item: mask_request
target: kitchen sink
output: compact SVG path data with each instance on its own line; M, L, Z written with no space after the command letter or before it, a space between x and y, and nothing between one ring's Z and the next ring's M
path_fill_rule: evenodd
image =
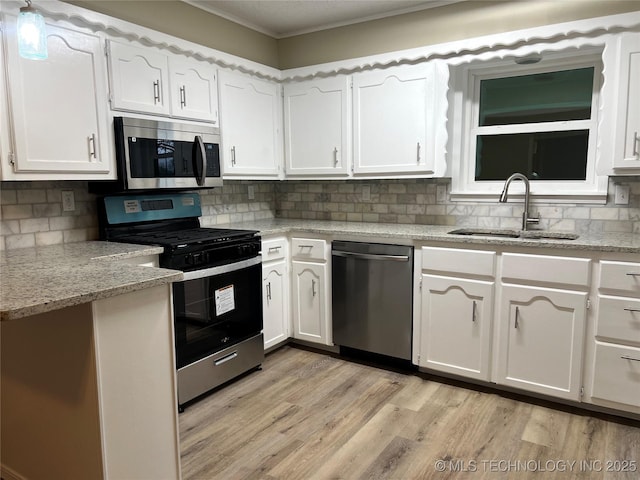
M580 237L576 234L563 232L554 232L539 230L527 230L501 229L479 228L462 228L448 232L448 234L459 235L480 236L508 238L539 239L574 240Z

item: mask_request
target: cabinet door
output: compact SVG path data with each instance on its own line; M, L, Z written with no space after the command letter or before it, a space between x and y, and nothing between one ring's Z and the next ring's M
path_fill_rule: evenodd
M281 155L280 137L281 101L278 85L250 77L224 71L219 72L220 113L220 122L223 148L222 152L225 178L278 178Z
M420 360L420 366L476 379L489 381L490 351L490 339L493 304L493 282L461 279L422 274L422 326Z
M500 305L497 383L563 398L574 400L580 400L581 373L586 315L587 293L524 286L502 285L502 300Z
M357 74L353 76L354 174L434 173L434 158L430 151L432 150L435 95L434 77L431 63L413 66L402 66L380 71Z
M347 176L350 163L350 144L349 140L350 130L349 107L350 98L349 91L349 77L322 79L284 85L285 151L287 176L295 176L316 175Z
M629 168L640 169L640 33L635 33L622 34L620 39L619 66L618 78L619 83L618 90L619 96L617 104L619 109L617 121L619 127L615 129L616 141L615 140L614 168L620 169Z
M29 60L19 57L15 35L7 35L8 83L13 135L13 165L15 173L28 172L67 172L70 178L100 178L99 173L110 174L112 162L110 156L105 60L99 37L49 24L47 28L48 56L47 60ZM16 22L15 17L6 16L7 22Z
M216 70L207 64L190 61L179 58L172 57L169 59L171 94L171 110L172 116L181 118L201 120L217 124L218 118L217 78Z
M288 297L287 293L289 284L286 272L286 262L284 260L263 265L263 327L264 343L265 349L277 344L287 339L289 335Z
M327 327L327 304L325 284L326 280L326 266L321 264L293 261L292 265L293 297L293 325L295 338L317 343L327 343L328 338Z
M111 105L113 109L118 110L168 115L170 114L170 105L168 99L169 78L168 73L168 60L166 55L157 52L150 48L140 48L109 41L109 58L111 89Z

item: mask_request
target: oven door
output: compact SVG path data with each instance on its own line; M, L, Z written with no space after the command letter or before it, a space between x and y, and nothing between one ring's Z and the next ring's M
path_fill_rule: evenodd
M229 264L207 269L193 271L184 273L185 281L173 283L176 353L177 368L181 368L209 355L256 335L262 331L262 315L261 256Z

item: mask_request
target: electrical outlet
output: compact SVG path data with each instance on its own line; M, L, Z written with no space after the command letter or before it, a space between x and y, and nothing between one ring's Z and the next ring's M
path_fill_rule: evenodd
M614 203L618 205L628 205L629 203L630 187L627 185L615 185L615 194Z
M255 190L253 185L249 185L248 188L248 199L250 200L254 200L255 198Z
M62 210L66 212L74 211L75 209L74 191L62 191Z

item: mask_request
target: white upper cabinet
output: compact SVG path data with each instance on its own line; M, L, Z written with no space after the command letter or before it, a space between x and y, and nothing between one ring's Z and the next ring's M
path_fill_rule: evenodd
M136 112L142 112L163 115L170 115L169 91L168 60L167 56L149 48L141 48L109 41L109 49L111 93L111 104L113 109Z
M177 57L169 57L169 64L171 95L170 94L172 116L187 119L195 119L212 122L217 124L218 120L217 73L214 68L205 63L191 61Z
M224 178L279 178L282 155L282 131L281 127L282 111L282 104L279 85L252 77L220 70L219 79L220 119L223 149L222 150Z
M111 105L114 110L137 112L210 122L217 125L218 119L217 79L216 70L205 62L199 62L176 56L168 56L153 49L133 46L109 41L109 48L111 93Z
M62 27L51 22L47 24L48 56L46 60L30 60L20 57L14 32L16 17L7 15L3 21L12 27L4 29L5 40L7 102L4 114L8 116L10 127L3 134L2 180L72 179L89 179L110 178L115 175L110 157L110 138L108 120L106 65L101 40L98 36Z
M640 170L640 33L627 33L620 36L618 84L618 98L617 102L618 110L616 122L613 166L616 170L616 174L625 173L623 169L634 169L631 173L637 174Z
M349 76L339 76L335 78L318 79L284 85L285 152L286 164L286 173L288 177L305 176L348 176L351 159L350 140L351 131L350 124L350 99Z
M446 138L446 114L442 112L442 105L446 103L446 77L436 78L437 66L435 61L412 66L400 66L378 71L355 74L353 80L354 176L367 175L422 174L431 176L443 173L444 153Z

